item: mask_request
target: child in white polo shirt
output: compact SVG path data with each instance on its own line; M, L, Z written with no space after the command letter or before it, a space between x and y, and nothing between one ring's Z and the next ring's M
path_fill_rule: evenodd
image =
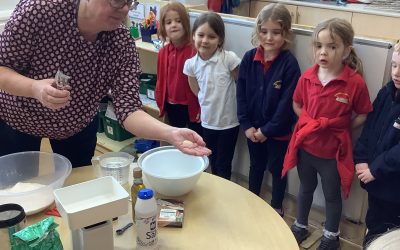
M198 97L201 109L201 121L203 129L203 136L208 148L212 149L212 154L210 157L210 163L213 174L220 176L229 180L231 176L232 161L239 129L239 124L236 112L236 82L238 73L238 69L241 59L233 52L224 50L223 46L225 35L225 29L223 20L218 14L210 12L201 15L195 20L192 31L195 46L197 50L197 54L186 61L183 71L188 76L190 88Z

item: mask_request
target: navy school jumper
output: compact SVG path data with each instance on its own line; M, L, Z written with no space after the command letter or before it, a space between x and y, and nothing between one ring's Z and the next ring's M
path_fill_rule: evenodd
M300 76L300 69L296 59L289 50L283 50L274 60L266 73L261 62L253 60L257 49L256 47L245 54L240 65L239 76L237 87L237 112L239 122L244 131L252 127L257 129L261 128L262 133L268 138L284 136L290 134L296 117L292 107L292 96Z
M395 120L400 117L400 97L394 98L395 88L392 80L379 91L378 95L373 104L373 111L369 114L361 135L354 149L354 163L368 163L371 173L376 179L366 184L361 183L361 186L367 190L369 194L383 200L400 204L400 129L394 126Z

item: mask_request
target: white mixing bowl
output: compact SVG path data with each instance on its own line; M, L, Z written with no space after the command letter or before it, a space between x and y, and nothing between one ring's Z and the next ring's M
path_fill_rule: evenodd
M203 172L208 166L208 158L204 156L205 157L187 155L172 146L165 146L163 147L159 147L148 151L141 155L138 160L138 164L142 169L146 187L152 188L157 192L163 195L172 197L176 196L180 196L187 193L192 190Z

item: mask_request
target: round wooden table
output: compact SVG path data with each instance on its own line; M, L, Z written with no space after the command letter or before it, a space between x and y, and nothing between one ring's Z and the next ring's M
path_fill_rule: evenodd
M185 210L183 228L159 228L158 233L160 249L182 250L199 249L207 250L222 249L245 250L268 249L291 250L299 248L293 235L284 220L263 200L246 189L230 181L204 172L195 187L190 193L178 198L184 200ZM114 235L114 249L136 249L136 234L134 225L121 236ZM73 169L64 186L66 186L96 178L93 166ZM63 222L62 218L55 217L55 221L59 224L58 230L65 250L71 249L70 231ZM130 208L129 213L120 217L114 224L114 231L132 221ZM28 217L28 225L46 218L44 212Z

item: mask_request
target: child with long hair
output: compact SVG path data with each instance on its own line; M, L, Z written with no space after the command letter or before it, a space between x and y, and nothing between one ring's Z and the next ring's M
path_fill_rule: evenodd
M291 16L288 10L281 4L269 4L262 9L257 17L252 42L256 48L252 49L245 54L241 63L237 88L237 101L239 122L245 133L250 156L249 185L249 190L259 196L266 167L272 173L272 196L271 205L282 217L284 213L282 205L286 188L287 178L281 178L283 162L291 133L291 129L295 121L295 115L292 108L292 96L300 74L300 70L297 60L288 49L292 41Z
M210 12L199 16L195 21L192 29L194 44L197 50L197 54L186 62L184 68L184 73L188 75L190 86L194 94L198 96L201 108L201 122L203 129L203 137L206 143L207 147L211 149L213 153L210 157L210 162L212 173L227 179L231 178L232 161L239 129L239 125L236 113L236 81L240 60L234 52L224 50L223 47L225 36L225 29L223 20L218 14Z
M313 195L318 183L317 174L321 177L322 187L325 199L326 222L321 241L318 249L339 249L339 226L342 210L342 199L340 189L347 199L354 174L354 166L352 154L351 129L360 126L365 120L368 114L372 109L367 87L362 76L362 65L353 48L354 32L350 23L342 19L334 18L318 24L313 33L312 42L315 65L304 72L300 78L293 96L293 108L299 119L295 127L285 158L282 175L285 176L286 172L297 165L300 182L297 213L296 219L291 229L296 239L299 244L308 237L308 217L313 199ZM353 110L355 114L352 119Z
M391 72L392 80L387 83L379 92L373 104L373 111L369 114L361 135L354 149L354 160L356 164L356 173L361 182L361 186L368 192L368 209L365 221L368 231L364 240L364 247L369 242L381 234L389 230L400 226L400 143L399 145L400 137L400 43L395 45L392 57L392 67Z
M178 2L170 2L161 8L160 15L160 19L159 36L164 43L169 42L158 52L157 71L157 81L155 93L156 102L160 110L160 118L167 114L169 124L176 127L187 127L202 135L202 129L200 123L200 107L197 98L190 89L187 76L182 73L184 64L187 59L192 57L196 52L191 42L190 23L188 14L184 6Z

